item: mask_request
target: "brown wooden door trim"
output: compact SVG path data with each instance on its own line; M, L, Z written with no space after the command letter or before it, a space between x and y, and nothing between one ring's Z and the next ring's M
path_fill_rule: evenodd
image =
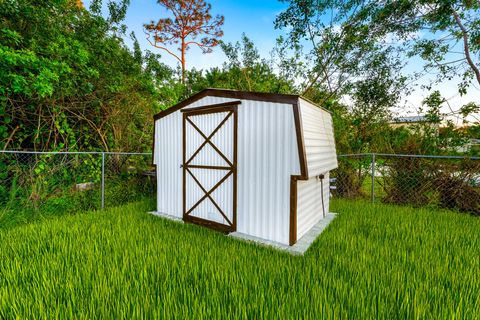
M183 116L183 214L183 220L189 222L202 225L223 232L231 232L236 231L237 215L237 142L238 136L237 132L238 128L238 105L240 101L229 102L229 103L182 110ZM228 120L233 117L233 159L228 159L211 140L218 132ZM210 195L231 176L233 180L232 211L232 219L230 220L226 214ZM216 113L227 113L225 117L217 126L211 134L207 135L199 129L188 117ZM227 166L218 166L191 164L192 161L206 144L210 144L217 154L226 161ZM228 224L220 223L189 215L196 209L198 205L208 199L210 200ZM224 170L226 175L209 190L206 190L190 169ZM187 124L192 126L205 140L191 156L187 160L186 149L186 126ZM189 174L200 188L204 194L191 208L187 208L186 203L187 190L186 185L186 178Z
M219 112L224 112L224 107L232 106L236 106L242 103L241 102L240 100L236 100L234 101L210 105L201 106L197 107L187 108L182 109L181 112L189 112L190 114L194 114L194 112L200 112L209 111L213 111L208 113ZM216 109L219 108L221 109Z

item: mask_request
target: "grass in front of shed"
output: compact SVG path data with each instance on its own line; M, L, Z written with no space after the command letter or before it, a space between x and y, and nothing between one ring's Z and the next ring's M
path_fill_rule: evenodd
M373 207L366 202L334 201L332 211L341 213L302 258L239 241L200 227L175 223L145 214L149 205L139 203L97 212L55 218L0 231L0 318L206 318L281 318L371 318L394 319L417 318L476 318L480 313L480 219L456 213L380 205Z

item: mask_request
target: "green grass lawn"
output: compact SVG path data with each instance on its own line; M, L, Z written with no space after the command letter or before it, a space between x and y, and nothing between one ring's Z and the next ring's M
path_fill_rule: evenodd
M0 318L82 318L87 319L98 318L233 318L281 319L304 318L392 319L421 318L441 319L452 318L478 318L480 313L480 219L455 213L377 205L373 208L366 202L334 201L332 209L340 214L303 257L295 257L283 252L242 242L200 227L175 223L146 214L148 203L138 203L105 211L58 217L0 230Z

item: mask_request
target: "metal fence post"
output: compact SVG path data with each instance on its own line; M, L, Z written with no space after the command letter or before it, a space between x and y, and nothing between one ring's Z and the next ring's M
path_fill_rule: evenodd
M376 164L375 153L372 153L372 158L371 173L372 185L371 190L372 204L376 203L375 202L375 170Z
M102 164L101 183L101 208L104 209L104 205L105 187L105 154L106 153L102 152Z

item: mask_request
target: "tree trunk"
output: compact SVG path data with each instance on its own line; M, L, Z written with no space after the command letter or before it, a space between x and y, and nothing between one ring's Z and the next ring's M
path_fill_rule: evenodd
M186 74L186 69L185 52L185 38L182 38L181 58L182 72L182 84L186 83L185 82Z

